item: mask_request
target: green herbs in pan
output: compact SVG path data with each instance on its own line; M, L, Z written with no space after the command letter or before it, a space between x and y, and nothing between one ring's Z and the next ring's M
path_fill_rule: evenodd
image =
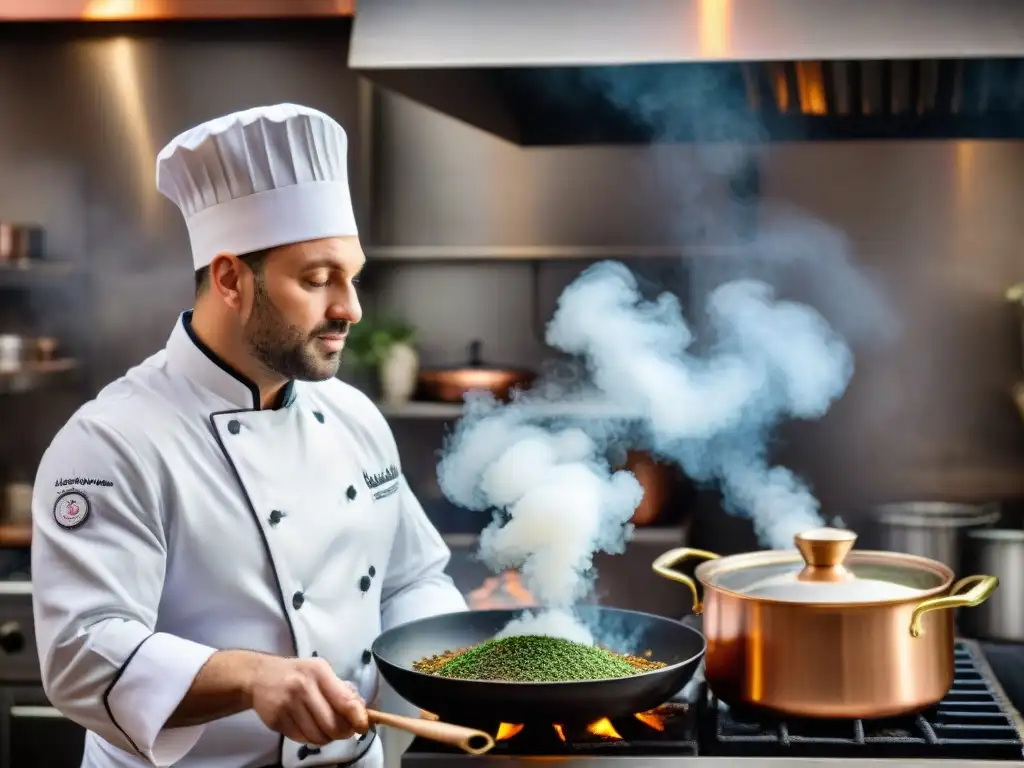
M493 639L472 647L449 652L415 662L414 670L443 677L468 680L530 682L563 682L606 679L626 677L664 667L663 663L622 655L600 648L551 637L530 635Z

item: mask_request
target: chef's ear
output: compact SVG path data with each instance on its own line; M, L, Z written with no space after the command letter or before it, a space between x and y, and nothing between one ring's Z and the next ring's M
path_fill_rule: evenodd
M231 307L235 309L242 309L242 292L243 274L248 271L240 259L235 255L228 253L219 253L214 257L209 266L209 290L217 294Z

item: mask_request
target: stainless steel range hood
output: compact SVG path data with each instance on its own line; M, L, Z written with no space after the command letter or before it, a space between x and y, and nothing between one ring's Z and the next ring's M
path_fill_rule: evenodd
M362 0L353 27L349 64L377 83L522 145L763 138L783 139L972 136L1024 136L1024 3L1019 0Z

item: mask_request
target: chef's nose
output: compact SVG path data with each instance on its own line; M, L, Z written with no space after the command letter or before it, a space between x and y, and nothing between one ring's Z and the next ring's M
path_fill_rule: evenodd
M340 292L328 309L328 318L332 320L340 319L348 321L350 323L358 323L362 316L362 311L360 302L354 286L350 282L344 291Z

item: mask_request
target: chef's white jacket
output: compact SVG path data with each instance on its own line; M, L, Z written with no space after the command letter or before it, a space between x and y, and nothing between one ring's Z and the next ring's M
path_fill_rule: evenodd
M265 727L253 710L196 727L164 728L203 664L216 649L249 649L287 656L324 658L370 702L377 694L379 679L368 648L382 629L430 615L467 609L463 598L444 571L451 554L405 482L392 432L376 406L357 390L337 380L289 383L278 409L260 410L258 390L214 355L192 332L188 311L180 317L165 348L110 385L77 412L55 438L41 462L34 488L32 566L36 638L46 694L57 709L89 730L83 766L95 768L174 764L186 768L245 768L279 764L289 768L355 762L362 768L382 764L380 743L374 732L316 749L287 740Z

